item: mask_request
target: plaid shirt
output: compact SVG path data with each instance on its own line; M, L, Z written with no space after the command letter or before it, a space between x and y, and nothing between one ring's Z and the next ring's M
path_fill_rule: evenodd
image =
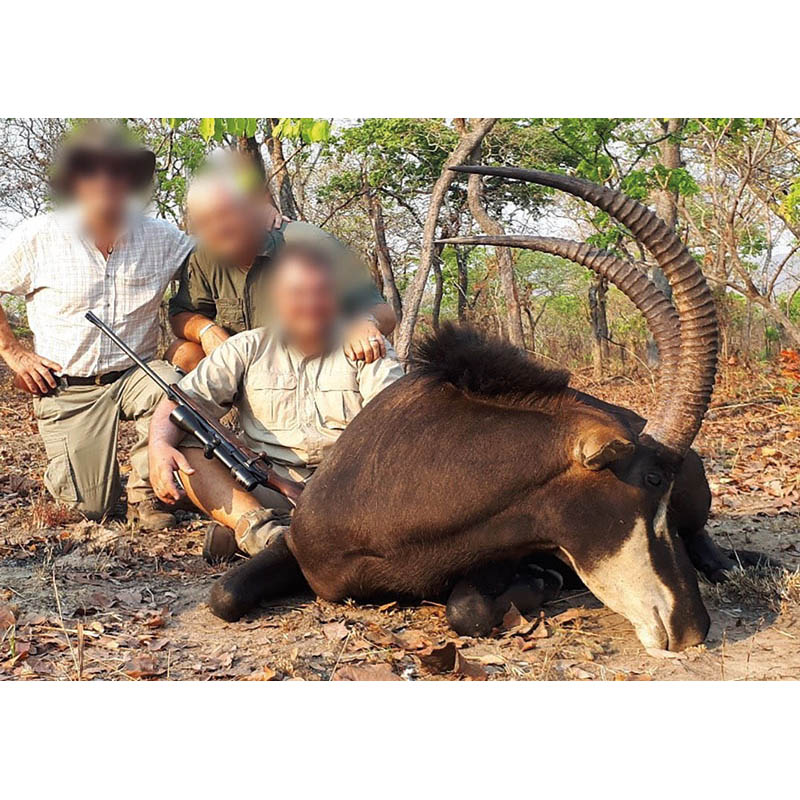
M132 363L113 343L83 317L90 310L112 327L127 344L145 360L155 357L159 336L159 307L169 283L193 248L192 240L166 220L133 215L106 261L94 243L82 232L76 212L64 210L31 218L18 226L0 246L0 292L22 295L26 298L28 322L34 334L34 347L37 353L61 365L63 374L85 377L128 368Z

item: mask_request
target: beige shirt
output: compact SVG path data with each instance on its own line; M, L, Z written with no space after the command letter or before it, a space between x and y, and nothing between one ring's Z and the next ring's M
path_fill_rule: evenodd
M218 420L233 406L238 409L243 438L248 445L277 463L292 468L316 467L357 413L382 390L403 375L404 371L390 344L386 342L387 356L369 364L354 362L346 357L341 347L323 357L307 358L283 342L279 335L266 328L259 328L234 335L200 362L196 369L182 379L179 386Z
M106 260L84 232L75 209L67 209L31 218L20 224L0 245L0 291L25 296L28 320L34 335L34 347L37 353L60 364L65 375L88 376L129 368L133 363L117 346L84 318L89 309L110 326L145 362L155 357L159 339L159 308L170 280L174 277L193 247L192 241L169 222L132 213L127 226Z

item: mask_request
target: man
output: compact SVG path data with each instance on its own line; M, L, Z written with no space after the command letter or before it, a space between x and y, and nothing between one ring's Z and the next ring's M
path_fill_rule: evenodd
M0 307L0 355L16 374L15 384L34 395L34 411L49 460L44 479L52 497L74 506L90 519L102 519L111 511L122 493L116 454L119 419L135 420L137 437L130 455L131 469L127 483L128 519L151 531L173 525L174 517L159 507L148 481L147 437L150 417L162 395L159 389L83 317L89 309L110 325L146 360L154 358L159 338L158 310L168 284L193 248L190 240L171 223L143 216L139 208L154 175L155 155L129 140L123 128L90 123L68 142L53 174L53 188L59 197L69 201L68 207L22 222L0 246L0 291L25 296L29 326L34 334L34 352L27 350L15 337ZM177 379L173 370L162 360L151 364L168 382Z
M171 323L177 338L166 354L167 359L187 373L231 335L269 323L268 312L257 300L265 296L261 286L268 278L271 263L284 244L304 244L331 252L342 292L343 309L351 321L345 336L346 353L352 358L370 362L385 355L383 335L391 334L396 322L393 310L384 300L366 271L336 239L313 225L283 220L253 170L234 159L211 166L191 184L187 198L187 208L192 229L201 244L185 265L178 293L170 302Z
M181 388L218 420L234 405L238 410L243 440L253 449L267 455L281 475L306 482L347 425L366 403L404 372L388 342L381 341L386 354L368 363L346 355L337 335L341 316L334 264L331 254L299 245L286 245L274 260L266 289L272 318L270 327L246 331L224 341L179 383ZM182 498L173 474L177 470L190 500L220 524L209 527L204 554L209 561L230 559L238 550L253 555L272 542L281 540L290 520L290 505L284 496L261 486L251 494L241 489L220 462L206 460L194 440L182 443L184 433L168 419L175 404L165 398L156 410L151 427L150 458L154 490L168 504Z

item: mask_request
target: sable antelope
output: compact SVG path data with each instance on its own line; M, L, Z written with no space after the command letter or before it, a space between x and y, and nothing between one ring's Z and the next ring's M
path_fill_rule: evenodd
M558 255L588 266L618 286L642 311L662 355L657 406L649 420L568 387L568 373L543 366L508 344L486 339L474 331L447 325L420 345L413 370L374 399L354 420L301 496L287 541L228 571L212 590L212 610L227 619L235 619L261 599L287 590L299 575L292 556L315 593L328 600L450 596L447 615L458 631L486 632L495 613L485 595L504 592L508 576L489 591L486 567L519 563L539 553L553 554L570 565L598 598L631 622L646 648L678 650L704 641L709 625L693 565L714 580L734 565L704 531L711 500L701 460L690 448L709 403L715 376L718 331L713 300L699 267L675 234L646 207L614 190L567 176L507 168L459 167L460 171L531 181L572 193L606 212L622 224L651 252L672 285L674 306L638 266L583 244L535 237L478 237L445 241L526 247Z

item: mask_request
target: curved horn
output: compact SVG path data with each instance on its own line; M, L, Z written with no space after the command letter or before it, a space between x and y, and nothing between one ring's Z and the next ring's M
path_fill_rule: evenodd
M627 228L653 255L672 287L674 304L680 317L681 347L673 400L666 405L666 413L659 410L642 431L679 457L685 454L697 434L711 397L716 370L718 331L714 301L701 270L679 238L651 210L620 192L577 178L540 171L499 167L457 166L450 168L456 171L503 177L537 183L564 191L585 200L613 217Z
M494 235L490 236L469 236L437 240L441 243L459 245L490 245L534 250L565 258L589 268L615 285L633 302L643 315L657 345L661 360L658 385L660 398L670 398L679 365L680 348L680 327L678 315L672 303L641 269L631 262L585 244L560 238L519 235Z

